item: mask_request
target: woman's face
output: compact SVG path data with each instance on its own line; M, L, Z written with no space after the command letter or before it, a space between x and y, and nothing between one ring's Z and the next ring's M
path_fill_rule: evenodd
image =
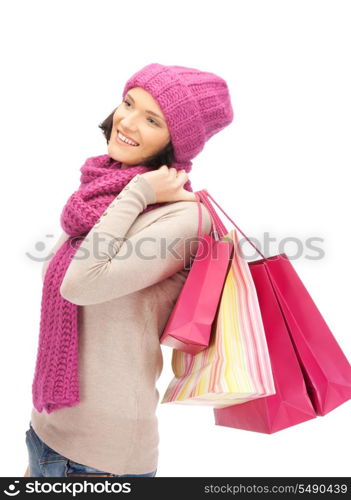
M113 122L110 139L108 145L108 154L115 160L122 162L121 168L128 168L128 166L141 164L147 159L161 150L170 142L170 135L165 118L159 106L150 93L140 87L134 87L128 91L123 101L118 107L114 113L113 118ZM139 145L136 146L120 141L117 137L119 132Z

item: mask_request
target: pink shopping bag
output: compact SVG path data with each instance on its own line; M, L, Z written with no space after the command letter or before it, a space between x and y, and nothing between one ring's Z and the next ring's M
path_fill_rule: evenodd
M255 275L257 267L265 267L269 276L287 326L291 340L297 354L311 400L317 414L323 416L351 398L351 366L342 350L291 263L287 256L283 253L273 258L256 261L249 264L251 273Z
M261 311L271 363L276 394L242 404L214 410L215 424L230 427L270 434L286 428L306 421L315 418L316 414L309 396L304 377L281 310L265 266L257 266L250 269L255 285Z
M215 317L233 249L233 244L229 241L220 241L217 236L216 228L213 222L210 235L204 234L202 230L202 215L199 196L195 193L197 200L199 211L198 247L186 280L184 284L162 334L160 338L160 343L194 355L207 347L210 341L211 327Z

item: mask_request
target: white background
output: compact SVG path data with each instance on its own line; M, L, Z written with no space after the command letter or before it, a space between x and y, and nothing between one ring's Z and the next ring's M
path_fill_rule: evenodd
M41 262L60 234L59 215L69 196L79 186L79 169L87 157L107 153L106 143L98 124L119 104L124 83L132 74L150 62L188 66L216 73L228 81L235 116L232 124L211 139L194 161L190 179L194 190L207 188L245 233L262 241L265 232L277 240L266 252L271 255L284 251L293 258L295 243L278 248L279 241L287 237L297 238L303 245L301 256L292 262L349 360L351 356L350 313L350 187L351 77L350 73L351 19L350 1L329 1L158 1L1 1L0 19L2 56L1 102L2 184L1 195L2 231L1 252L2 272L1 427L1 476L23 476L27 463L25 436L31 412L31 387L37 346L41 293ZM159 405L160 452L157 476L349 476L350 408L349 401L328 414L271 435L215 426L212 409L170 405ZM172 376L170 348L163 346L164 367L158 386L161 398ZM316 254L305 246L307 237L322 238L323 259L313 260L306 258Z

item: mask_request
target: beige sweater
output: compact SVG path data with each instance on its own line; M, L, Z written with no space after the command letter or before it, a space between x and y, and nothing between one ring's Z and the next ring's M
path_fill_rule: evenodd
M64 298L82 307L78 307L79 343L79 369L81 401L77 406L60 409L49 414L32 409L31 422L35 431L45 443L59 453L73 461L115 474L142 474L157 469L159 436L156 409L160 396L155 384L162 371L163 361L159 339L189 271L190 256L195 254L198 225L198 207L195 201L172 202L140 215L147 205L156 202L155 192L144 176L137 175L128 184L86 236L67 269L60 291ZM211 229L211 220L208 210L201 204L203 220L202 231L208 234ZM68 237L64 232L53 247L53 254ZM49 260L43 266L44 277Z

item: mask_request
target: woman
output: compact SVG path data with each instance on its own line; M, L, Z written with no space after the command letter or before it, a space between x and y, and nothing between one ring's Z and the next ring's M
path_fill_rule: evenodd
M26 434L30 477L107 476L156 476L159 438L156 411L159 395L156 384L162 370L162 354L159 339L187 276L191 259L197 248L199 209L188 178L192 159L202 150L206 140L232 122L233 112L226 82L215 74L179 66L166 66L154 63L146 66L132 76L125 85L122 102L100 126L107 140L109 154L89 158L81 169L81 187L69 199L61 215L61 224L64 231L53 249L54 256L43 267L43 292L41 326L35 377L33 383L33 407L30 426ZM211 217L201 203L202 231L208 234L211 230Z

